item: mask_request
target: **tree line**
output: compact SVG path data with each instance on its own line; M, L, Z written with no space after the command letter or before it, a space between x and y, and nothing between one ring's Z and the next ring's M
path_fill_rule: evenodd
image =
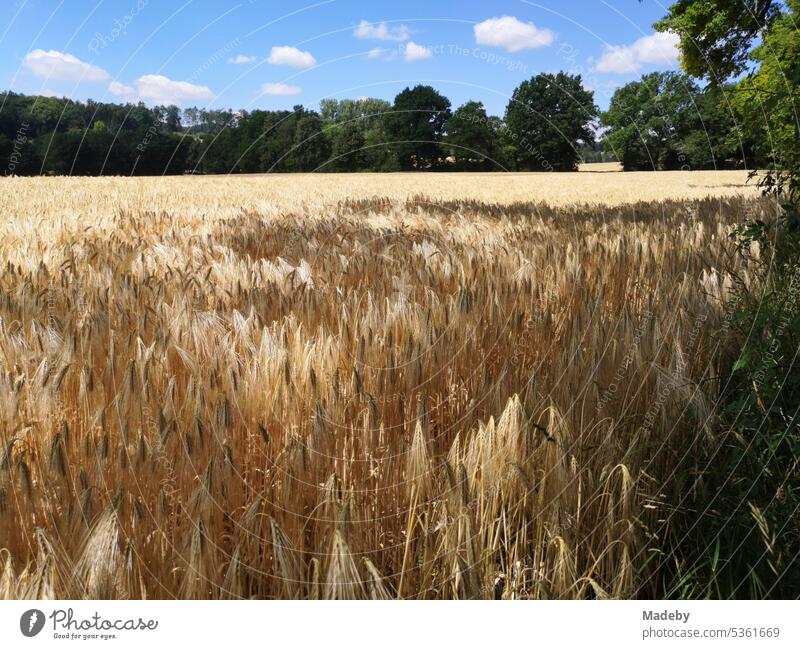
M626 170L731 168L767 165L771 155L760 130L752 128L752 110L740 91L746 82L701 86L687 73L655 72L616 90L607 111L601 113L581 77L562 72L535 76L516 87L502 118L488 114L482 102L469 101L452 111L450 100L430 86L421 85L401 91L391 103L381 99L322 99L318 112L299 105L290 110L239 111L107 103L6 93L0 114L0 160L5 161L5 175L150 175L195 173L407 171L424 170L487 171L572 171L583 161L619 160Z

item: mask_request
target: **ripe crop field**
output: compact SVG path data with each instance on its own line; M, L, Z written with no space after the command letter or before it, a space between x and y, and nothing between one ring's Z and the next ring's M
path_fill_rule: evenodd
M141 179L10 178L0 183L3 214L0 237L0 598L592 598L653 596L665 558L657 553L673 512L681 506L681 467L699 439L712 432L720 362L730 353L712 333L725 325L731 226L768 208L742 172L566 174L294 175Z

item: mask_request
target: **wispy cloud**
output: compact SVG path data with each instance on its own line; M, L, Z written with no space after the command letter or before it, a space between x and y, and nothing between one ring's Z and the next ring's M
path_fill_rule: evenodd
M228 63L233 64L240 65L253 63L257 60L257 56L249 56L240 54L235 57L228 58Z
M261 92L263 95L284 96L296 95L301 93L302 89L298 86L294 86L282 83L264 83L261 88Z
M126 100L131 100L136 97L137 93L135 88L117 81L113 81L109 84L108 91L112 94Z
M385 22L375 23L371 23L363 19L354 31L354 36L361 39L365 39L402 42L408 40L410 35L409 28L405 25L388 26Z

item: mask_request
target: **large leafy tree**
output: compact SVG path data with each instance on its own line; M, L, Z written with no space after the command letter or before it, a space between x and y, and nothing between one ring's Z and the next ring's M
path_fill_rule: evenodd
M609 109L602 115L602 124L610 129L605 137L607 145L622 163L625 170L642 170L663 168L678 156L673 155L686 120L684 115L692 109L692 96L698 93L699 89L687 76L669 72L649 74L616 90L609 105Z
M693 97L694 127L681 137L680 149L692 169L733 168L752 167L761 163L761 159L756 149L756 140L751 132L743 127L743 115L736 101L738 95L736 85L732 83L708 86L701 92Z
M734 135L735 115L728 99L730 88L710 87L703 91L688 75L672 72L655 72L615 90L608 109L602 116L602 124L609 129L605 136L606 147L621 161L625 170L718 168L737 163L743 156L743 147L737 145Z
M434 168L440 163L442 156L440 141L444 133L444 126L451 116L450 101L430 86L419 85L413 88L407 88L396 96L392 110L385 118L386 134L403 170L417 170Z
M769 160L779 182L794 203L800 202L800 130L797 125L800 112L800 18L800 0L788 0L786 4L787 10L775 19L764 35L763 40L750 54L750 58L758 67L754 72L743 79L739 84L736 102L751 132L756 132L760 145L760 154Z
M771 171L763 184L788 198L788 203L796 205L800 202L800 133L798 125L800 74L800 32L797 27L800 16L800 0L677 0L670 9L668 15L654 26L660 30L679 34L682 65L686 71L717 85L749 68L751 72L739 83L737 104L745 119L744 130L760 134L760 152L771 159ZM757 39L762 39L757 47L752 47Z
M580 144L594 142L594 132L590 124L597 116L599 111L594 102L593 93L583 87L581 76L560 72L556 75L540 74L516 88L506 110L505 122L516 145L519 166L524 169L569 171L576 169L580 160Z
M694 76L720 82L743 71L749 63L749 48L754 38L765 30L779 14L779 3L774 0L677 0L670 8L667 16L655 25L656 29L677 34L680 39L681 62L685 71Z
M501 159L503 155L499 139L499 130L497 121L488 116L482 102L469 101L457 109L445 125L446 134L444 140L449 156L458 170L502 170L504 165Z

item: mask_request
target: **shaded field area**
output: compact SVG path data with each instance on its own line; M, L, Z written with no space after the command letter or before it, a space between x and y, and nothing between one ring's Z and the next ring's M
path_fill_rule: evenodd
M696 447L712 434L721 368L732 359L713 332L725 327L731 226L769 210L739 172L676 174L566 174L218 177L182 179L10 179L0 185L8 217L0 228L0 364L0 598L559 598L656 597L670 558L660 553L674 517L686 508L684 481Z

